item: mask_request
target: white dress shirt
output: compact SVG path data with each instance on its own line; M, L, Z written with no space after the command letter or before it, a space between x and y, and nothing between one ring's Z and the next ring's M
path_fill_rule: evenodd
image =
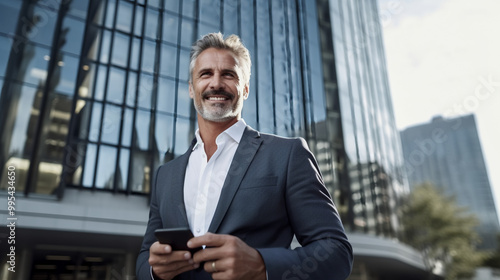
M208 161L203 142L197 129L196 134L197 141L190 155L184 181L184 201L189 225L191 230L195 236L201 236L208 232L209 227L215 212L226 177L236 150L244 132L246 124L242 118L239 121L223 132L216 139L217 149Z

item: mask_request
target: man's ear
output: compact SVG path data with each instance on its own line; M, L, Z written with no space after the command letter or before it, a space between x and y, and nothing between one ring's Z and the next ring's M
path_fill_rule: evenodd
M189 94L190 98L194 99L194 92L193 88L192 83L191 81L188 82L189 86Z
M249 95L249 86L247 83L244 88L244 94L243 96L245 101L248 97Z

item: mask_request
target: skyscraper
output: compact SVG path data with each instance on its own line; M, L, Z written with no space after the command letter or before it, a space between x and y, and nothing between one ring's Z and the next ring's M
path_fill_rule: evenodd
M446 195L455 197L458 205L465 207L480 220L480 225L476 228L482 240L479 248L490 250L497 247L497 236L500 232L500 228L496 209L479 139L474 114L446 119L438 116L428 123L410 127L401 132L401 138L410 188L425 183L430 183L441 189Z
M292 137L304 137L317 158L326 183L337 206L355 249L356 259L352 280L369 276L417 278L425 269L420 254L397 241L399 232L399 198L408 190L402 170L403 159L388 86L376 1L318 0L250 0L135 0L4 0L0 4L0 128L1 191L6 192L7 171L14 167L16 194L18 277L80 275L102 279L108 275L121 279L133 275L135 258L147 223L149 194L153 173L158 166L185 152L196 130L195 112L188 94L188 68L190 45L204 33L221 31L226 34L238 34L251 53L253 59L249 98L245 102L243 117L249 125L261 131ZM0 217L5 220L8 214L5 209L0 209ZM8 277L6 261L2 270Z

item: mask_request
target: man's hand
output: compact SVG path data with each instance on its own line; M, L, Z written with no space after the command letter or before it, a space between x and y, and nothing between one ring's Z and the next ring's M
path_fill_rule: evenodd
M188 247L193 248L201 247L206 244L206 249L201 250L194 254L193 259L196 263L200 263L205 262L204 267L205 271L211 273L214 280L220 279L257 280L266 280L266 270L264 262L261 256L257 250L249 246L240 239L234 236L228 235L223 235L208 233L205 235L193 238L188 243Z
M154 276L161 279L169 280L173 278L177 275L184 272L198 268L199 264L195 263L192 258L191 253L187 251L172 251L171 246L162 244L156 242L151 245L150 250L149 264L151 265L153 272Z

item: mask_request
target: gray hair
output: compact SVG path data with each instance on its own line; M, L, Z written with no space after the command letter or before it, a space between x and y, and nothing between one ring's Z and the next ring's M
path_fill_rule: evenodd
M231 51L234 54L237 65L242 69L242 73L243 77L241 77L245 84L249 84L251 72L251 61L250 54L248 50L243 44L240 39L237 35L231 35L224 39L222 34L219 32L217 33L210 33L205 35L200 39L193 44L191 48L190 59L190 82L192 79L192 72L194 68L196 60L201 53L207 49L212 48L227 50Z

